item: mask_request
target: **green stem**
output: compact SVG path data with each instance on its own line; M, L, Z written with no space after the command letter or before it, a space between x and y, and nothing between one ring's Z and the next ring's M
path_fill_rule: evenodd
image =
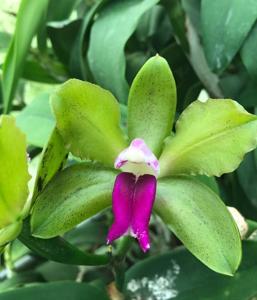
M4 257L5 265L7 273L7 278L12 278L15 273L15 268L12 260L11 251L11 244L9 244L5 247L4 252Z
M254 231L256 231L257 229L257 222L252 220L248 220L248 218L246 221L248 225L247 239Z
M130 247L133 240L131 236L126 236L122 238L118 241L118 243L116 253L111 262L112 267L115 278L116 286L119 291L122 291L124 283L125 277L125 268L124 264L126 255Z

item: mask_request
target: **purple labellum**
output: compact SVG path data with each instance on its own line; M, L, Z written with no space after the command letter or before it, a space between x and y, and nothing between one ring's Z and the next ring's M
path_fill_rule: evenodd
M114 217L114 222L111 227L108 234L107 239L108 244L125 234L130 234L138 239L141 249L145 252L150 248L149 233L148 227L156 192L156 178L152 175L147 174L136 178L135 174L127 173L122 173L117 176L114 186L113 193L113 203L112 205Z
M117 176L114 186L112 198L112 206L114 217L114 222L111 227L108 234L107 239L108 244L125 234L130 234L138 239L141 248L145 253L150 247L149 232L148 228L156 192L156 178L159 172L159 163L157 159L142 139L134 139L131 143L129 147L122 151L117 158L115 162L115 168L120 168L123 172Z

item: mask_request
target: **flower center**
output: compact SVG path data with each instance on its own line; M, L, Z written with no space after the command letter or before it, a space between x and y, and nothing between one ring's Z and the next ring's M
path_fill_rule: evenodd
M153 175L153 176L157 177L160 171L159 164L158 160L146 144L143 139L136 138L131 142L130 146L122 151L118 156L114 164L115 168L120 169L125 172L132 173L136 176L141 176L147 174Z

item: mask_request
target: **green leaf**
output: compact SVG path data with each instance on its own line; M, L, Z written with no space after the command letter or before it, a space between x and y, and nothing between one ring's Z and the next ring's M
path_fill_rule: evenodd
M69 50L73 48L73 47L79 31L79 29L81 26L81 19L78 19L67 22L67 20L63 21L55 22L48 23L47 30L54 50L57 56L60 60L60 61L66 65L68 65L70 60L71 55L71 51ZM69 45L69 47L66 46Z
M17 126L25 133L27 138L28 144L33 145L39 147L43 147L46 143L55 125L55 121L53 116L51 112L49 101L49 94L44 93L39 96L35 99L18 114L16 118Z
M129 269L126 274L124 293L127 299L153 299L198 300L254 300L254 296L257 292L256 284L257 268L256 258L257 242L244 242L243 247L244 256L242 262L238 271L234 277L221 276L209 270L201 264L182 247L176 250L140 261Z
M26 148L26 142L24 134L16 127L14 118L3 114L0 119L0 196L0 209L1 213L0 218L0 229L16 221L22 217L23 210L28 194L28 182L30 178L28 172Z
M57 295L61 300L82 299L89 300L94 299L109 300L105 292L91 285L84 283L79 283L67 281L57 282L40 284L36 284L32 286L25 287L1 293L0 294L1 300L18 300L16 299L25 300L34 300L36 295L37 300L56 300Z
M109 257L105 255L99 255L87 253L77 248L61 237L57 237L49 239L42 239L31 236L29 221L27 219L23 227L22 231L18 238L25 245L35 253L49 260L66 264L79 265L103 265L109 263Z
M241 50L241 57L244 64L252 78L255 80L256 83L257 79L257 69L254 58L256 53L255 50L257 47L257 26L255 23L255 25L250 33L246 39Z
M128 134L130 139L139 138L143 138L147 145L158 155L161 150L163 140L169 135L172 129L173 122L176 106L176 85L172 73L166 60L157 55L157 56L150 58L143 66L138 73L133 82L130 90L128 104Z
M155 203L155 211L175 234L196 257L214 271L224 274L230 275L234 274L238 267L241 259L241 242L238 230L231 216L226 207L216 194L210 189L200 182L187 177L162 178L158 183L157 199Z
M75 78L84 79L88 79L89 77L89 73L90 73L88 65L84 56L84 50L88 48L89 40L88 34L89 36L91 22L92 22L95 15L98 11L104 2L104 0L102 0L95 3L86 14L82 20L82 24L77 35L75 42L74 42L72 50L69 64L69 68L71 73Z
M126 142L122 132L119 126L120 122L120 113L118 103L111 93L93 84L74 79L71 79L61 86L52 97L52 102L53 110L55 114L57 122L57 128L64 140L66 146L74 155L83 159L86 158L99 161L108 165L113 166L115 160L120 151L126 147Z
M117 172L114 170L100 167L96 165L87 163L83 163L69 167L62 171L53 178L37 198L33 210L31 220L32 232L33 236L44 238L48 238L60 235L69 230L86 219L93 216L101 211L111 205L111 195L114 182Z
M201 10L203 41L203 42L207 59L211 68L216 71L225 69L230 63L241 46L243 42L257 18L257 1L249 1L246 6L245 0L218 0L214 1L210 0L203 0Z
M2 83L4 106L5 112L9 112L11 108L11 103L15 93L16 87L17 89L18 80L22 73L23 67L32 39L35 34L46 11L48 4L48 0L35 1L27 0L22 0L20 6L17 19L16 24L15 32L13 37L4 62L3 69Z
M37 196L44 188L47 184L54 176L59 170L61 170L66 161L68 154L67 150L65 149L63 141L61 137L56 128L52 132L52 133L48 142L45 146L42 153L42 157L38 169L34 187L33 196L34 200Z
M126 103L128 92L128 84L125 78L125 57L124 50L126 42L136 29L138 21L145 12L158 2L158 0L130 0L128 1L111 1L104 7L92 27L90 38L90 43L88 53L88 59L90 68L98 84L112 91L117 98L123 103Z
M207 102L195 101L182 113L176 125L176 132L175 137L170 138L165 146L160 159L161 169L162 176L168 174L189 174L193 175L200 174L210 176L220 176L225 173L231 172L236 169L243 158L244 154L254 149L257 143L257 117L249 113L240 105L236 102L228 99L209 99Z
M0 229L0 247L13 240L18 236L21 230L22 226L22 222L20 221L18 221Z

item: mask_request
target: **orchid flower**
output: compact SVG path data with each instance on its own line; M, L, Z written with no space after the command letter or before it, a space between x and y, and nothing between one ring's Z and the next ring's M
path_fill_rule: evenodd
M41 238L50 238L64 233L86 219L93 216L112 205L113 221L106 238L108 245L123 235L132 235L137 239L141 248L144 252L150 248L149 229L149 221L153 210L192 253L210 268L224 274L233 274L239 265L241 258L241 240L237 227L226 207L217 194L205 184L212 186L208 177L217 176L234 171L242 160L245 153L254 149L257 144L257 117L249 113L235 101L228 99L218 99L197 100L191 103L180 115L173 131L173 124L176 106L176 85L171 71L165 59L157 55L149 59L138 72L130 88L127 109L126 128L121 129L120 106L114 96L108 91L88 82L72 79L63 84L52 96L51 102L56 121L56 132L69 152L87 161L67 168L55 177L37 197L31 217L32 235ZM49 144L54 152L49 159L59 156L61 142L57 143L55 150L53 139Z

